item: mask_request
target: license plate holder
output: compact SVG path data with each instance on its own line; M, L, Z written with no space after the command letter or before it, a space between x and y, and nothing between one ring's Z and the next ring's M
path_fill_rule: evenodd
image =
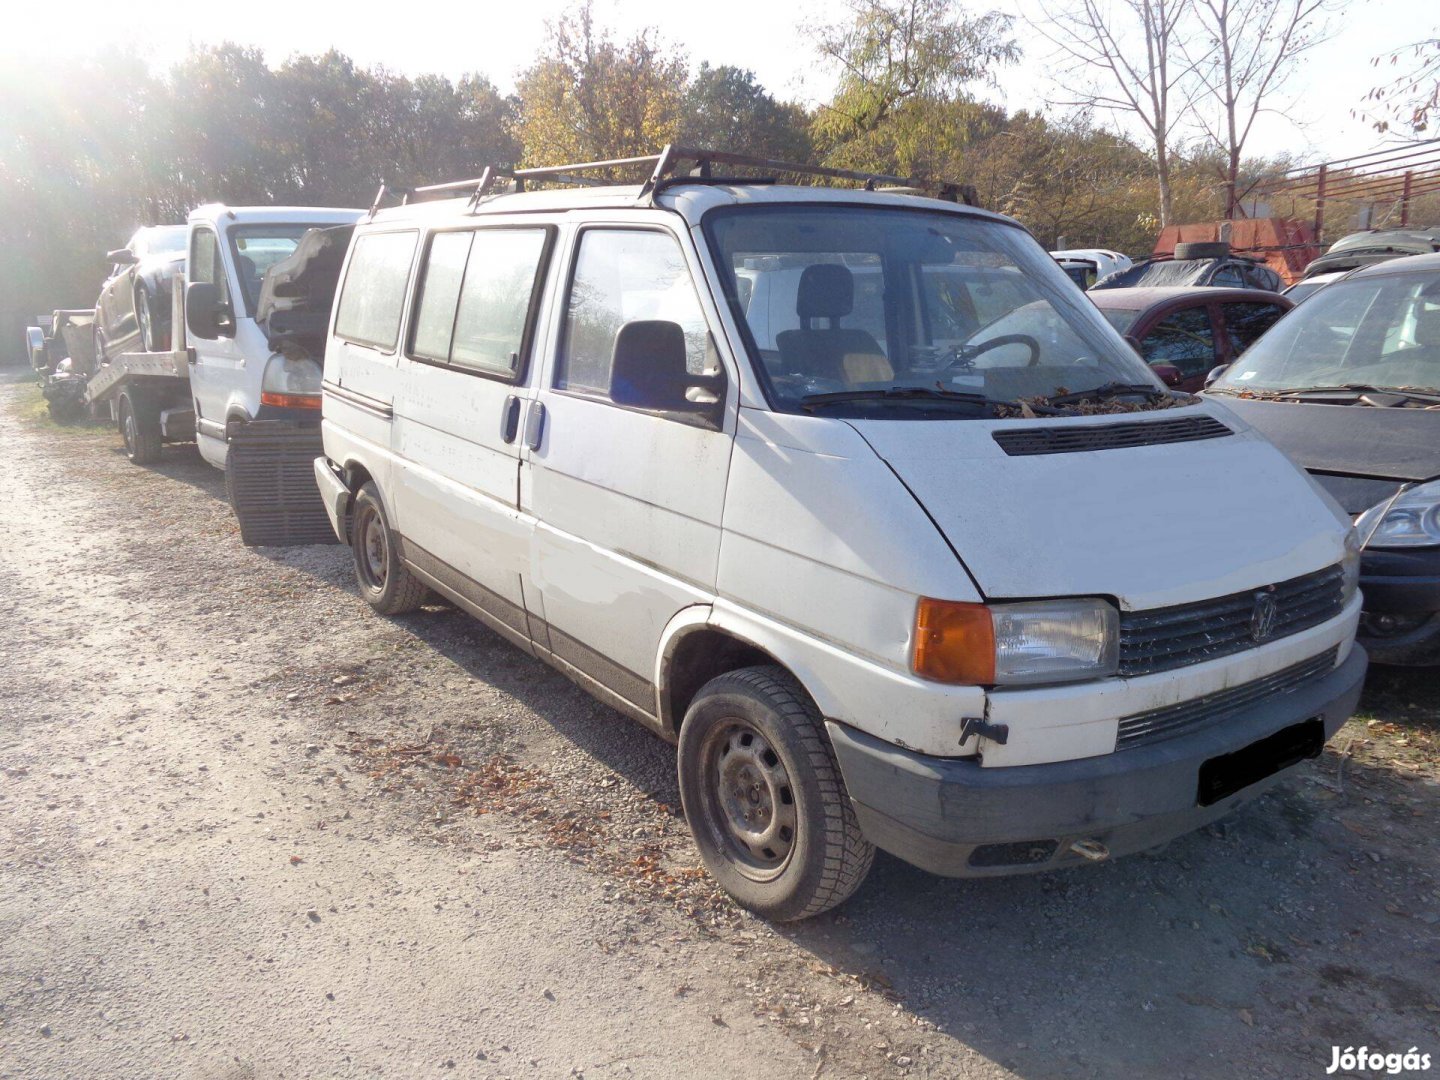
M1200 766L1197 799L1198 806L1210 806L1303 760L1318 757L1325 742L1323 723L1318 716L1287 727L1233 752L1208 759Z

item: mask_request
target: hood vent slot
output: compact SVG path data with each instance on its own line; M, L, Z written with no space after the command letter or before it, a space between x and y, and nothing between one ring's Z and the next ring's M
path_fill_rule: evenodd
M1105 425L1026 426L1023 430L994 431L993 438L1008 456L1028 456L1083 452L1195 441L1233 435L1232 429L1211 416L1203 415L1145 422L1133 422Z

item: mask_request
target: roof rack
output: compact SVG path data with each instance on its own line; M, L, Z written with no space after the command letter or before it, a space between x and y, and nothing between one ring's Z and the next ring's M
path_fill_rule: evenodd
M418 198L471 192L470 209L474 209L502 178L510 181L515 192L524 191L530 182L549 182L580 186L608 186L616 181L583 173L649 166L650 176L640 185L639 200L650 201L669 186L690 183L774 184L773 176L734 177L714 175L714 165L732 165L752 169L859 182L867 192L894 187L932 194L941 200L979 206L975 187L948 180L929 180L783 161L742 154L668 144L656 154L520 169L488 165L477 178L411 188L382 184L370 209L372 218L387 195L400 198L402 206Z

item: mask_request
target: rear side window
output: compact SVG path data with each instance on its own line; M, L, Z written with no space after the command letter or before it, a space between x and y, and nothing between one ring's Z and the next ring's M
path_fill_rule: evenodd
M541 279L550 233L541 227L438 233L433 237L422 273L411 353L416 358L514 379L521 374L526 334L537 286Z
M393 350L396 346L410 268L418 233L410 232L374 233L357 238L351 257L337 311L335 330L336 335L349 341L387 351Z
M1284 310L1274 304L1260 303L1227 303L1222 306L1226 329L1234 355L1238 355L1248 348L1284 314Z
M556 389L608 395L616 334L625 323L638 320L664 320L680 324L687 342L687 369L696 374L714 371L718 364L684 255L671 234L655 231L589 229L582 233L567 306L563 341L555 381Z

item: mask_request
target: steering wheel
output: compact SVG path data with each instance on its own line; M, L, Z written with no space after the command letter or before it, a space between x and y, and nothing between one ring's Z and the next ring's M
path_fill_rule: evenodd
M1025 366L1038 366L1041 356L1041 348L1038 340L1030 335L1016 333L1000 335L974 345L966 344L956 349L946 367L963 366L968 367L973 365L974 358L993 349L1007 345L1018 344L1026 346L1030 352L1030 356Z

